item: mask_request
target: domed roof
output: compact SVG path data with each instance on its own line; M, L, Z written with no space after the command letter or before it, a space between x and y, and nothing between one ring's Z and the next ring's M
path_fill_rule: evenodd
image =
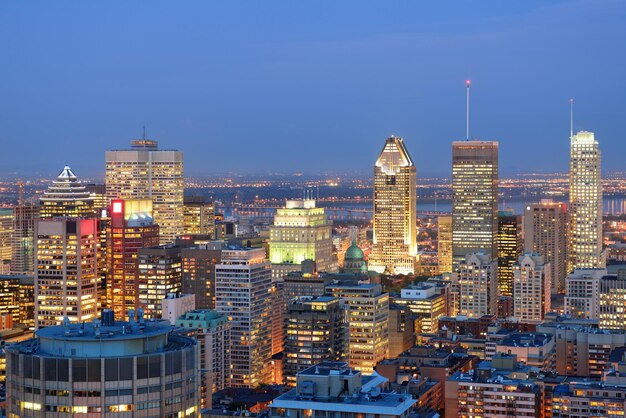
M357 260L361 260L364 259L364 255L363 251L359 248L356 242L356 239L354 239L351 246L347 249L345 255L345 259Z

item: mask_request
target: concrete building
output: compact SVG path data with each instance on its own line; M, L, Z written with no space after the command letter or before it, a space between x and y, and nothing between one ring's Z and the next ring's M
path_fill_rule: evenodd
M110 221L106 229L106 243L105 247L106 259L106 306L114 311L115 317L119 319L125 318L129 309L137 310L139 308L138 251L143 248L157 246L159 242L159 227L153 223L152 212L152 201L147 199L141 200L130 200L112 199L110 209Z
M453 263L455 270L466 260L466 256L473 253L482 252L491 260L497 260L498 200L498 141L457 141L452 143L452 190L453 242Z
M551 295L551 288L550 265L543 262L543 258L539 255L530 253L526 253L518 258L518 263L513 266L513 272L514 276L513 289L514 310L513 314L520 322L540 322L545 318L545 314L550 311Z
M555 344L555 339L551 334L537 333L527 333L513 332L506 336L496 343L496 353L500 353L508 355L515 355L518 361L525 363L527 366L536 367L543 371L553 371L556 369L555 358L556 353Z
M40 200L40 219L51 219L57 217L70 217L74 218L93 217L96 215L94 204L94 198L72 171L69 166L65 166L61 172L44 193Z
M145 312L145 317L150 319L163 317L161 312L162 301L168 294L173 293L180 292L182 280L182 264L181 247L173 245L165 245L139 249L138 254L138 282L139 296L138 294L139 305Z
M491 361L484 361L471 373L458 372L448 379L445 388L445 418L470 417L494 418L509 417L540 417L542 413L541 386L533 379L533 372L531 368L518 366L515 355L501 355L496 357Z
M312 366L325 361L342 361L347 354L347 340L344 325L344 313L338 298L327 296L320 297L302 297L291 300L287 305L284 326L285 331L284 356L284 368L283 375L288 385L294 387L296 383L296 374Z
M517 262L520 255L522 255L523 246L522 235L522 217L518 215L514 215L512 211L498 211L497 251L498 259L497 275L499 296L512 296L513 292L513 265Z
M27 203L21 202L14 208L13 215L13 234L11 264L11 274L34 274L35 247L36 243L35 239L35 231L36 223L39 218L39 206L34 203Z
M617 275L608 275L604 276L600 279L599 300L599 310L598 315L599 323L599 327L603 329L619 329L626 330L626 312L624 308L626 305L626 270L619 270Z
M465 316L474 317L478 317L490 314L496 314L497 310L497 259L493 259L489 256L483 253L477 253L475 254L467 254L464 261L459 265L460 314Z
M213 202L207 202L203 196L185 196L183 202L183 234L200 235L206 235L214 239L215 235L215 208Z
M389 347L388 358L394 358L415 345L415 321L416 317L407 306L391 303L389 306Z
M576 269L566 277L566 292L564 302L564 306L565 314L570 315L576 318L591 319L597 319L599 314L599 304L600 282L601 278L607 274L606 269Z
M601 170L601 152L592 132L581 131L571 137L570 168L569 178L570 220L570 245L569 252L571 269L592 269L605 267L602 249L602 193Z
M231 323L231 387L255 387L264 383L270 383L270 362L272 353L271 286L271 265L266 258L264 248L227 248L222 251L221 263L216 266L215 281L216 311L228 318Z
M186 313L196 309L195 299L195 295L191 294L175 293L168 293L161 303L161 318L175 326L177 320Z
M201 309L215 309L215 266L221 262L221 257L222 251L226 244L222 241L213 241L192 246L188 248L183 248L181 253L183 266L182 279L182 292L188 294L194 294L196 299L196 308Z
M524 248L525 252L540 254L546 264L550 263L550 276L552 280L552 293L565 294L565 278L568 273L568 222L567 206L565 203L555 202L549 199L542 199L540 203L531 204L526 207L524 215Z
M361 371L351 369L344 363L322 363L311 367L299 373L297 377L296 388L275 398L270 407L270 417L275 418L312 416L322 418L330 418L340 416L346 418L373 418L377 417L394 418L407 418L416 401L410 396L396 393L385 393L384 389L387 379L377 374L369 376L363 376Z
M373 241L372 252L369 258L369 268L379 273L398 274L412 274L415 270L415 258L417 253L416 234L416 169L402 138L393 136L387 139L374 167L373 231Z
M444 283L420 282L401 289L399 297L393 297L391 302L408 307L415 317L415 333L437 333L438 329L438 319L447 315L448 288Z
M108 199L151 199L153 203L153 215L154 221L160 228L160 244L173 243L176 237L182 235L184 231L183 198L183 153L175 150L159 150L157 141L144 139L131 141L131 150L122 150L106 151L105 160L106 191Z
M98 308L97 237L97 219L58 218L37 221L36 229L37 245L35 253L36 266L35 285L36 302L35 307L35 327L40 328L60 324L66 317L73 323L89 321L96 317Z
M438 216L438 224L437 235L438 249L437 253L438 257L438 262L439 274L453 272L452 253L452 216L448 215Z
M324 208L316 207L315 200L307 199L301 200L287 200L285 207L277 209L273 226L270 226L269 251L269 257L272 264L272 274L273 280L282 280L284 276L290 272L300 270L300 264L307 259L315 261L318 271L335 272L339 269L337 261L333 254L332 233L332 222L328 220Z
M212 408L212 394L218 391L230 386L230 369L231 359L230 354L231 334L231 326L226 317L212 310L190 310L176 320L176 326L189 330L186 334L195 338L198 342L200 354L201 388L201 402L202 408Z
M0 208L0 274L9 274L11 270L12 247L13 243L13 238L14 216L12 208Z
M345 332L349 332L348 343L348 357L350 367L364 373L371 373L377 363L388 355L388 337L389 297L387 293L383 293L381 285L377 284L346 284L338 282L329 285L326 289L326 294L342 299L342 304L345 310L348 324Z
M7 415L13 417L29 417L38 418L82 415L87 416L154 417L200 417L198 352L196 340L173 333L170 325L159 322L144 322L142 318L128 322L113 322L112 312L108 320L48 327L37 331L34 338L7 347Z
M33 276L27 275L0 275L0 315L9 316L13 325L20 324L27 327L34 327L34 313L35 309L34 284L34 280Z

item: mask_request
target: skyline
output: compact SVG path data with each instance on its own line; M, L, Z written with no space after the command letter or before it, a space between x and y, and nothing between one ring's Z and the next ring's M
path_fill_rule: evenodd
M626 58L616 52L626 47L626 29L622 24L626 5L618 1L602 1L498 3L473 1L468 8L395 3L382 10L373 3L333 5L330 9L308 4L276 3L269 8L253 3L247 7L193 3L171 11L165 3L92 5L69 3L0 4L0 46L5 64L0 69L0 137L5 151L0 158L0 174L28 173L50 178L67 163L83 178L103 176L105 150L123 149L147 127L147 137L158 141L162 149L178 149L185 153L186 177L225 172L251 173L280 172L353 171L367 173L381 140L393 134L404 138L420 176L450 176L451 142L465 138L465 79L472 79L470 138L500 141L502 176L531 171L567 171L569 141L569 98L575 98L574 132L584 129L594 132L605 155L604 172L620 170L619 156L626 152L620 119L626 88ZM519 161L520 150L528 149L525 160Z

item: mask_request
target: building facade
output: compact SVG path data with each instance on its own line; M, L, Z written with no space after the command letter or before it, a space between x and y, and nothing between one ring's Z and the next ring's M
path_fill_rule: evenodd
M514 303L513 308L514 316L522 322L539 322L544 320L546 313L550 311L551 295L551 288L550 265L543 262L543 258L536 254L528 253L519 257L518 263L514 265L513 270L514 277L513 288L513 297Z
M497 249L498 259L497 277L498 279L498 291L501 296L512 296L513 292L513 265L517 262L520 255L522 255L523 246L522 237L522 220L521 216L515 215L510 211L499 211L498 216Z
M584 319L597 319L599 314L600 288L600 281L607 273L606 269L576 269L566 277L566 291L564 301L564 308L565 314L570 315L575 318Z
M35 247L35 229L36 223L39 218L39 206L34 203L26 203L22 202L14 208L13 225L13 235L11 265L11 274L34 274Z
M184 234L206 235L213 239L215 235L215 208L213 203L206 201L204 197L198 196L184 196L183 216L184 218L183 224L184 228L183 229Z
M184 228L183 201L183 153L175 150L159 150L156 141L143 139L131 141L131 150L115 150L106 152L105 176L106 180L106 191L108 199L153 199L153 215L154 221L160 228L160 244L174 243L175 238L183 234Z
M85 186L77 178L69 166L65 166L61 172L44 193L40 200L40 219L51 219L55 217L95 217L94 197L87 191Z
M196 245L182 249L182 261L183 265L182 280L182 292L195 295L197 309L215 309L215 266L221 262L221 253L226 243L219 241Z
M465 316L474 317L480 317L484 315L496 314L497 310L497 261L482 253L466 255L465 261L460 264L459 271L460 314Z
M388 272L388 274L413 274L415 269L415 257L417 253L416 234L416 169L402 138L393 136L388 138L374 166L373 235L373 243L372 252L369 259L369 269L379 273Z
M438 248L438 262L439 274L450 273L453 271L452 254L452 216L446 215L438 216L438 228L437 232Z
M399 297L393 297L393 303L408 307L415 317L414 326L414 330L416 334L423 333L438 333L438 318L448 315L448 290L443 283L420 282L401 289Z
M474 141L455 141L452 145L452 197L453 263L456 268L464 261L467 254L482 252L491 259L497 259L498 201L498 141Z
M172 245L165 245L139 249L138 254L138 302L140 307L144 310L146 319L162 318L162 301L168 294L173 293L180 292L182 279L182 266L181 247Z

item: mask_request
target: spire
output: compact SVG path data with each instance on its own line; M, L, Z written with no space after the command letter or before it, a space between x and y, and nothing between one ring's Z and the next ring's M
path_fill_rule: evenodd
M570 140L573 136L573 123L574 105L574 99L572 98L570 98Z
M466 141L469 141L469 122L470 102L470 90L471 80L467 79L469 80L466 80Z
M409 167L414 165L402 138L394 136L392 136L387 139L383 149L378 158L375 165L381 169L386 175L393 175L397 173L401 167Z

